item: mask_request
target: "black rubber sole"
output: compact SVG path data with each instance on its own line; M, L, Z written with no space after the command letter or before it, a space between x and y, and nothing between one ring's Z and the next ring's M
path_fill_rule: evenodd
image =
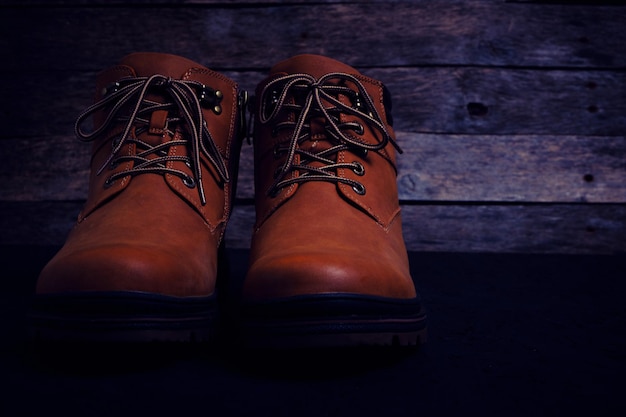
M427 338L426 315L419 299L397 299L351 294L321 294L285 298L283 299L243 304L241 312L241 334L244 344L251 347L270 348L364 346L415 346L425 343Z
M176 342L212 340L216 331L217 313L217 305L215 296L199 297L174 297L138 292L115 292L97 293L69 293L35 296L29 318L31 339L44 341L81 342L142 342L159 341Z

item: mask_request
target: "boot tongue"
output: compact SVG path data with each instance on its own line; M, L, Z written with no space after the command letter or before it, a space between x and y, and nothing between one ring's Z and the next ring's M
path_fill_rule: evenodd
M288 74L301 73L309 74L318 79L323 75L334 72L342 72L352 74L360 74L357 70L350 66L330 58L322 56L309 54L302 54L280 62L273 67L270 72L273 74L283 72Z
M317 79L329 73L340 72L355 75L361 74L357 70L350 66L330 58L324 56L309 54L302 54L280 62L270 69L271 74L283 73L292 74L302 73L311 75ZM313 118L311 121L311 139L301 144L301 148L313 152L319 152L329 148L334 145L327 140L324 127L325 123L323 118Z
M128 55L121 60L119 64L132 68L136 76L141 77L149 77L156 74L175 79L182 79L191 68L205 68L193 61L181 57L167 54L149 53L135 53ZM149 118L150 121L148 130L145 134L141 135L141 139L152 145L157 145L163 141L168 113L166 110L156 110ZM147 98L154 101L163 102L164 98L158 94L148 94Z
M181 79L192 68L205 68L191 60L182 57L166 54L145 52L143 53L135 53L128 55L121 60L119 64L132 67L138 77L147 77L158 74L175 79Z

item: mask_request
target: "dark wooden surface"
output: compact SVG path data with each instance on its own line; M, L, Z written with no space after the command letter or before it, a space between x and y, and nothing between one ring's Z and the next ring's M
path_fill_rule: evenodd
M255 1L4 1L0 1L0 52L4 82L0 84L2 129L0 133L0 245L62 244L87 193L89 147L73 139L73 119L91 100L95 74L128 53L145 49L184 55L237 80L244 89L253 90L271 65L294 54L306 52L325 54L348 63L387 84L394 97L394 118L399 141L406 152L400 156L399 187L404 213L404 231L410 251L506 252L596 254L626 252L626 35L626 8L609 1L592 4L553 4L549 2L461 1L361 2ZM248 248L253 217L252 147L243 146L237 205L227 236L229 247Z

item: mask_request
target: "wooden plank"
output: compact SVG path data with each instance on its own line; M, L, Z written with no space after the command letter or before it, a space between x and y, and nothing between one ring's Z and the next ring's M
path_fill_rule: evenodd
M620 205L562 204L564 205L414 205L403 206L403 225L408 250L442 252L480 252L610 254L626 252L626 206ZM60 202L0 202L0 245L62 245L83 202L64 201ZM227 231L227 245L231 248L249 248L255 209L250 205L236 206Z
M577 202L626 203L626 137L528 136L523 135L505 136L440 135L397 132L398 139L405 152L398 157L399 174L398 179L400 199L407 201L524 202ZM0 201L77 200L85 198L88 187L90 146L69 137L51 137L43 140L33 139L4 140L5 163L0 166ZM253 147L244 144L241 155L238 188L238 199L252 199L254 195Z
M626 202L626 166L624 159L626 148L626 139L609 137L523 136L484 136L428 135L398 132L398 140L406 152L398 157L399 174L398 178L400 199L424 201L476 201L491 202L502 201L535 202Z
M409 68L363 69L364 73L384 82L393 94L395 130L428 133L477 134L517 134L622 136L626 128L626 73L618 71L519 70L496 68ZM0 138L72 134L74 121L77 115L92 102L95 77L93 72L25 72L12 76L12 82L0 84L0 95L4 98L1 111L5 119L13 121L0 132ZM239 82L242 88L252 92L265 76L265 72L251 71L228 71L223 74Z
M398 156L398 182L400 199L407 201L425 201L492 202L505 201L528 202L581 202L626 203L626 137L528 136L523 135L503 136L440 135L397 132L398 141L405 153ZM253 158L252 147L242 147L242 161L239 175L238 196L243 199L253 198Z
M622 205L582 205L492 205L408 206L404 207L404 231L407 248L418 251L473 252L528 253L594 253L613 254L626 252L626 207Z
M503 136L484 136L415 134L400 132L398 136L405 153L398 157L400 198L404 200L437 201L482 201L626 203L626 137L527 136L523 135Z
M624 253L626 249L626 207L618 205L414 205L403 206L403 229L408 251L454 252L547 253ZM254 209L249 206L236 207L227 234L227 247L248 248L254 219Z
M381 80L387 84L394 98L394 118L397 130L420 132L485 134L622 135L626 127L626 73L598 71L520 70L493 68L456 68L409 68L375 69L368 71L368 75Z
M141 50L155 50L180 54L219 69L236 68L267 68L279 60L303 52L322 53L360 67L439 65L463 65L527 67L626 68L626 32L622 30L626 12L624 8L553 5L525 5L495 1L466 2L453 0L394 3L282 4L274 6L222 7L211 5L191 7L160 6L146 7L33 7L5 8L0 18L0 50L5 51L4 70L19 72L27 68L58 71L99 70L126 53Z

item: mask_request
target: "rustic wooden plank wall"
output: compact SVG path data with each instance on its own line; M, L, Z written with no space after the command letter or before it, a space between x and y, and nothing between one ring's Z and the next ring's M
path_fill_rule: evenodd
M547 2L420 0L407 2L335 1L123 1L1 0L0 5L0 52L2 59L0 154L0 245L61 245L86 195L89 147L73 139L73 119L91 100L95 74L129 52L144 50L174 53L193 59L236 79L244 89L252 90L273 63L302 52L325 54L348 63L387 84L394 97L394 116L399 142L406 152L400 158L399 183L409 250L434 251L557 253L625 253L626 247L626 8L609 1L592 4L554 4ZM229 247L247 248L253 219L252 148L244 145L237 204L227 236Z

